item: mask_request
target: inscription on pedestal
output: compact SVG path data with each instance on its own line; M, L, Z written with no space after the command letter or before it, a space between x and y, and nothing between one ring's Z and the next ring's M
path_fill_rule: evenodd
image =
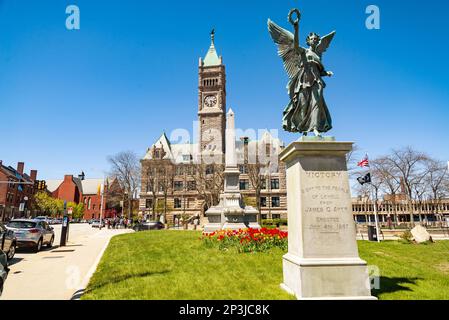
M354 240L349 238L353 226L352 215L348 214L351 210L351 206L350 193L348 181L348 176L346 172L332 171L303 171L301 176L303 180L301 191L303 235L309 245L304 248L304 253L306 257L320 258L332 256L337 253L344 256L354 256L353 248L348 248L340 245L335 246L347 240Z

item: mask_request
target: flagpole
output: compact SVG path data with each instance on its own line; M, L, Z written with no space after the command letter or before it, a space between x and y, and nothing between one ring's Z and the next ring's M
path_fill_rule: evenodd
M374 188L374 187L371 182L372 195L374 204L374 212L375 218L376 232L377 242L380 243L379 223L378 216L377 199L376 194Z
M360 162L359 161L358 166L363 167L368 167L368 174L361 180L363 181L359 181L362 185L365 183L369 183L371 186L371 198L373 199L374 207L375 224L376 232L377 242L380 243L380 238L379 221L378 217L377 198L377 193L373 184L372 185L371 172L371 168L369 164L369 160L368 154L366 154L364 159ZM369 176L369 179L366 177Z

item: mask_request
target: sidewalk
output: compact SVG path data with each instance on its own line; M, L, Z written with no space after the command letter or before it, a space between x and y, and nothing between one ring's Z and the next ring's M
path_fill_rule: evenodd
M51 249L45 249L39 253L23 252L18 252L15 257L10 263L10 272L6 282L3 295L0 300L69 300L77 290L87 283L94 270L95 264L99 262L99 257L106 245L113 236L134 231L128 229L112 230L104 229L100 230L92 228L89 224L74 224L70 226L69 239L66 247L58 247L61 227L55 225L55 246Z

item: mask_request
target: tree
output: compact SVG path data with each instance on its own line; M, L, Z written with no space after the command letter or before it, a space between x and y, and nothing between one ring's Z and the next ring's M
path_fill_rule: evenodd
M67 202L67 208L72 208L72 219L79 219L83 218L85 208L83 203L81 203L77 204L73 202L69 202L68 204Z
M433 159L429 159L426 163L428 173L424 182L428 186L430 190L429 195L436 215L441 223L442 221L442 216L439 212L439 208L442 199L448 195L448 185L449 176L447 164L441 161Z
M202 161L194 166L194 174L196 181L196 189L203 199L207 208L209 208L218 204L220 199L220 195L223 191L224 187L224 164L216 163L206 164Z
M51 213L51 212L53 208L54 199L51 197L45 192L40 191L35 194L34 198L35 204L41 213L46 213L44 214Z
M413 185L422 181L424 176L427 174L427 169L424 165L429 158L425 153L416 151L410 147L405 147L405 148L393 150L391 154L385 157L385 161L390 165L391 175L397 179L399 184L403 184L407 199L407 207L409 211L411 224L413 224L414 218L414 210L412 205L413 193Z
M111 165L110 174L113 177L117 179L123 191L123 199L127 201L128 209L128 218L131 219L132 215L132 206L133 200L137 198L137 194L140 185L139 162L138 158L135 153L129 151L121 152L115 155L108 157L108 161Z
M384 194L386 194L383 199L387 202L387 206L391 204L391 208L393 209L393 214L395 223L398 223L399 219L398 218L396 206L397 198L397 192L400 188L400 184L395 174L395 170L393 170L388 160L384 157L381 157L371 161L371 166L375 169L374 174L378 176L378 179L382 181L381 187Z

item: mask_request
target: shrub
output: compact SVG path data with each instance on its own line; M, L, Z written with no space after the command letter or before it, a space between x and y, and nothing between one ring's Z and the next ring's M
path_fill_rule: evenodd
M413 236L410 230L407 230L403 232L400 236L401 239L409 243L412 242Z
M261 221L263 226L287 226L288 224L288 220L286 219L265 219Z

